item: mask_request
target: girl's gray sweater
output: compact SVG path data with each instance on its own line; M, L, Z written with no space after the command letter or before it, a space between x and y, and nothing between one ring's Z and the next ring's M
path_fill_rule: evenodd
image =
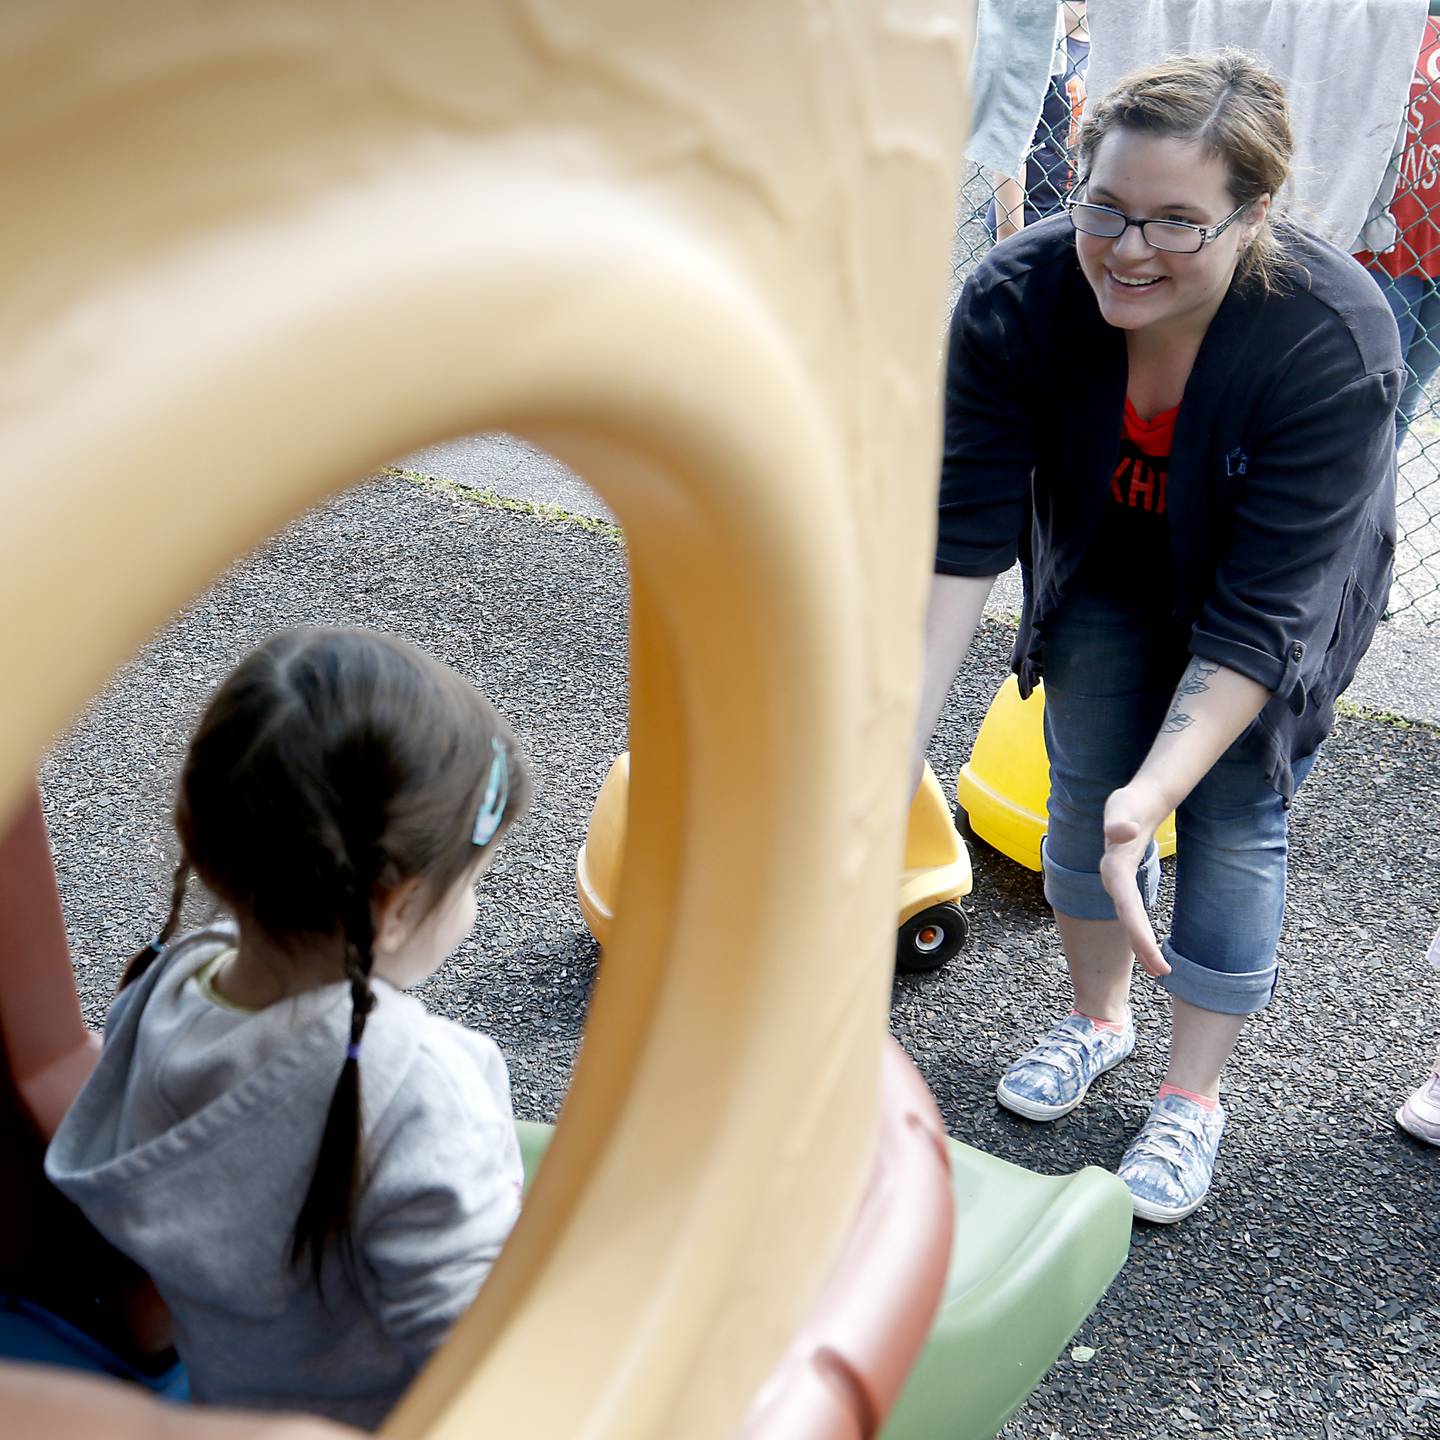
M251 1014L226 1007L196 977L236 940L233 930L216 926L177 941L112 1007L98 1067L61 1125L46 1157L47 1174L109 1240L149 1272L171 1310L195 1400L207 1403L311 1412L374 1429L474 1297L518 1216L522 1175L505 1065L493 1041L426 1012L418 1001L379 981L360 1060L364 1147L361 1186L353 1218L354 1270L330 1254L319 1293L309 1268L290 1263L291 1240L348 1040L349 988L342 982Z

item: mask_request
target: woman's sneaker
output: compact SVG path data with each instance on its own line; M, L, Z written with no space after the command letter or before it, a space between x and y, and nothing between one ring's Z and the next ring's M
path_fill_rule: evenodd
M1435 1071L1411 1094L1396 1113L1397 1124L1414 1137L1432 1146L1440 1146L1440 1071Z
M1099 1025L1088 1017L1074 1012L1054 1025L1043 1039L1007 1069L995 1092L1000 1105L1031 1120L1052 1120L1072 1112L1084 1099L1093 1080L1128 1057L1136 1044L1133 1017L1128 1013L1123 1030Z
M1210 1190L1217 1153L1227 1114L1218 1101L1211 1109L1181 1094L1169 1093L1155 1101L1145 1125L1127 1149L1118 1168L1118 1175L1131 1191L1134 1214L1155 1223L1172 1223L1190 1215L1204 1202Z

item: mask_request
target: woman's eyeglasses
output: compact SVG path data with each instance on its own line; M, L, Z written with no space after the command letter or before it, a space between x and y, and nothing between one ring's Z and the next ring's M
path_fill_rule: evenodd
M1066 200L1066 205L1073 228L1080 233L1102 238L1119 239L1130 226L1139 228L1145 243L1153 249L1174 253L1195 253L1222 234L1248 207L1250 202L1243 203L1225 219L1210 227L1174 220L1132 218L1111 207L1083 201Z

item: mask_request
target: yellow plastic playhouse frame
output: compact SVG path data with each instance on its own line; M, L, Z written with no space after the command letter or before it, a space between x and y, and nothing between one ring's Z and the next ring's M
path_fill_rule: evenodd
M343 0L178 7L163 0L15 0L0 27L4 183L15 204L0 239L4 478L0 538L0 815L14 815L41 750L144 638L233 559L304 509L396 455L449 435L500 427L529 436L584 474L625 525L633 581L631 853L614 937L570 1099L543 1176L484 1296L392 1423L395 1435L461 1434L446 1416L485 1413L492 1433L699 1437L731 1433L812 1303L856 1210L877 1118L904 783L937 446L937 338L964 115L970 5L897 0L832 7L759 0L673 5L657 0L416 0L402 8ZM799 903L825 933L797 960L786 917ZM796 1097L781 1155L771 1125L776 1095Z
M236 556L387 460L442 437L496 428L524 434L584 474L625 526L632 582L632 780L627 858L612 938L563 1119L519 1227L479 1300L385 1427L395 1437L485 1434L592 1437L793 1435L765 1382L798 1356L835 1434L871 1434L900 1382L861 1394L834 1338L805 1329L858 1212L880 1135L896 1135L945 1174L923 1105L884 1058L895 899L938 446L937 370L971 23L971 0L705 0L257 1L225 6L150 0L11 0L0 19L0 171L11 205L0 238L0 677L0 832L33 856L43 844L30 780L39 755L129 654ZM27 1048L15 1085L41 1137L89 1060L83 1029L60 1025L54 1046ZM55 1384L54 1421L135 1433L133 1406ZM12 975L26 976L24 898L6 932ZM1108 1228L1101 1287L1123 1253L1124 1220ZM147 1423L214 1434L201 1412ZM793 945L795 909L806 914L812 943ZM935 1288L917 1297L916 1349ZM789 1097L782 1145L773 1124L777 1097Z

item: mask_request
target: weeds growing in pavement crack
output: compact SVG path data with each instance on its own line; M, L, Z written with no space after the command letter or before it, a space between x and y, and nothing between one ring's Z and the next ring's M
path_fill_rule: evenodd
M487 488L464 485L457 482L396 466L390 466L383 469L382 474L406 480L430 491L495 510L524 515L550 523L574 527L619 543L623 543L623 530L613 522L572 512L552 503L526 500L503 496Z

